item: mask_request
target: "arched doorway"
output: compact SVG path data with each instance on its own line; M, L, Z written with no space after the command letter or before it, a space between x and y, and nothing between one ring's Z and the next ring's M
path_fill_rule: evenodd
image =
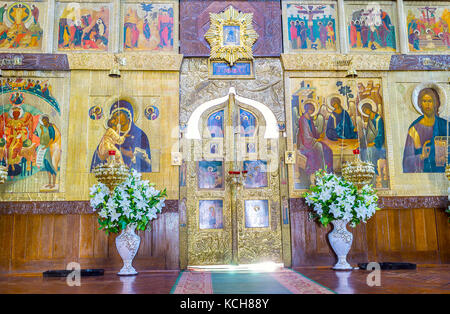
M191 116L187 126L188 152L185 156L187 168L186 190L187 232L187 265L205 265L246 264L264 262L282 262L282 240L280 194L278 129L272 112L265 105L235 95L234 89L230 89L229 95L199 106Z

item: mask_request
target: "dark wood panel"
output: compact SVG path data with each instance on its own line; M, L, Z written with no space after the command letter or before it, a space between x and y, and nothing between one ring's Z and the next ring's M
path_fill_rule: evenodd
M438 242L437 231L437 226L435 220L435 209L418 209L384 209L378 212L368 223L370 226L368 235L369 243L376 243L376 253L371 256L372 260L381 262L390 261L424 263L440 263Z
M448 204L445 197L385 197L380 199L380 204L383 208L372 217L367 224L361 224L356 229L347 228L353 233L354 241L348 258L351 263L370 261L387 262L385 261L412 262L422 264L449 263L450 259L450 224L443 208ZM292 260L293 266L330 265L335 262L335 257L325 236L331 231L331 227L324 228L315 222L308 221L309 210L303 199L291 199L290 203L292 250ZM429 204L437 207L423 208L415 206L421 206ZM395 208L387 208L388 204Z
M332 229L331 224L325 228L316 222L309 221L308 216L308 211L303 210L299 211L294 211L291 211L291 227L292 249L292 263L293 267L302 266L320 266L331 265L335 263L337 259L331 248L328 238L328 234ZM354 234L354 239L351 250L348 256L349 262L354 263L362 262L368 259L367 250L367 245L365 225L362 224L354 229L348 228Z
M450 264L450 226L449 217L447 213L445 213L444 209L436 209L435 211L437 230L438 245L439 255L441 263Z
M9 201L11 202L0 202L0 215L17 214L92 214L92 209L89 201L25 201L15 202ZM178 212L178 200L166 200L163 212Z
M13 232L14 216L0 216L0 269L10 269L10 257L12 254Z
M115 235L107 235L99 229L95 214L14 214L0 215L0 272L40 271L57 268L62 269L70 262L74 261L82 263L82 267L97 267L116 270L122 263L115 246ZM349 255L349 261L353 264L366 261L406 261L418 263L450 263L450 225L444 208L386 208L379 211L366 225L362 224L355 229L349 228L354 236L353 245ZM314 222L308 220L308 211L303 206L297 207L303 200L293 200L291 204L291 218L292 262L294 266L332 265L336 259L326 238L332 227L325 228ZM139 232L141 239L141 245L136 258L136 265L140 265L143 269L179 269L179 242L178 213L174 211L167 211L151 224L151 231ZM401 200L400 204L405 204L405 200Z
M65 269L68 262L79 262L82 268L101 268L113 270L120 269L122 262L115 246L115 234L108 235L103 231L98 229L97 215L93 214L80 214L60 215L48 214L44 215L36 214L18 214L16 215L0 215L0 272L40 272L50 269ZM179 269L178 212L168 212L160 215L157 220L152 222L152 230L139 233L141 240L141 245L134 264L141 270L160 269Z

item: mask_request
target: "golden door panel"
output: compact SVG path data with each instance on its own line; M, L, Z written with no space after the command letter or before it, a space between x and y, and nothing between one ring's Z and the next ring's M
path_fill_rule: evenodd
M199 127L201 128L202 140L191 140L190 145L191 150L187 168L187 186L188 230L188 265L207 265L236 263L244 264L268 261L281 262L282 252L278 166L278 145L277 140L264 139L265 121L260 113L244 104L236 104L232 96L227 103L210 109L203 114Z
M231 217L230 199L224 196L229 194L225 181L225 174L228 170L224 156L224 140L225 132L224 117L227 109L217 107L206 112L201 120L202 140L191 141L191 159L187 161L187 170L188 228L188 265L208 265L227 264L231 262Z

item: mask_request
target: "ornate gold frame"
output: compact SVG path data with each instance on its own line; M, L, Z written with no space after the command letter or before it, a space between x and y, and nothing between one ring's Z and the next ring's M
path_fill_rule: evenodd
M217 14L213 13L210 13L210 21L211 25L209 29L205 34L205 38L210 45L211 49L210 56L210 60L223 60L229 63L231 66L239 60L253 60L252 46L256 42L258 35L252 25L253 13L242 13L231 6L225 11ZM224 26L239 26L240 32L239 41L240 45L224 45L224 37L223 30Z
M250 74L248 75L223 75L213 74L213 63L218 62L222 61L221 60L217 60L211 61L213 60L208 59L208 78L211 79L227 80L244 79L254 79L255 77L254 66L253 61L238 61L234 63L244 62L248 62L250 65Z

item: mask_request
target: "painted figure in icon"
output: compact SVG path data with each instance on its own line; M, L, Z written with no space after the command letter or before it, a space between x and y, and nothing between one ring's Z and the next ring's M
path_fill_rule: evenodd
M18 181L29 177L42 171L48 174L48 182L44 176L36 178L34 182L38 183L39 187L35 192L54 192L58 190L57 180L62 152L60 131L52 117L59 115L59 106L55 99L50 93L50 84L46 82L48 93L43 94L41 88L34 87L43 83L31 79L15 78L0 80L4 99L9 100L9 104L2 104L6 110L0 117L0 163L8 166L8 181ZM43 99L54 110L46 114L40 111ZM41 104L34 106L35 101ZM35 184L30 185L33 191Z
M168 46L173 46L173 25L174 21L173 14L173 8L168 8L170 9L160 9L160 13L158 17L158 27L159 35L160 39L159 48L170 47Z
M348 26L350 46L352 48L366 48L370 50L374 50L381 49L391 51L395 51L396 47L395 28L387 11L380 8L378 4L368 4L366 8L353 11L351 15L351 19Z
M245 200L245 226L248 228L263 228L269 226L269 215L268 200Z
M59 23L58 46L59 50L107 50L109 39L109 7L92 4L85 4L81 6L71 3L66 4L59 17Z
M90 119L94 120L98 120L102 118L103 114L103 109L99 106L92 106L89 111L89 115Z
M244 170L248 171L247 176L245 182L245 188L259 188L268 186L267 171L267 162L262 160L252 160L254 161L245 160L243 166L244 164Z
M340 97L331 97L330 101L329 101L331 113L327 123L326 134L327 138L333 141L337 141L339 139L357 139L357 133L349 114L342 106L342 102Z
M335 5L311 5L287 4L287 33L290 46L293 50L303 49L322 50L334 50L335 48L336 35L335 30Z
M198 168L199 173L198 174L198 184L199 188L204 189L214 189L223 187L223 167L221 161L199 161Z
M409 173L432 172L445 172L445 166L436 165L436 153L435 138L439 136L447 136L447 121L438 115L440 104L439 95L434 88L424 88L419 93L417 99L417 104L416 108L422 115L413 122L409 128L404 150L403 161L403 172Z
M239 45L240 37L239 30L239 26L230 26L224 25L226 26L223 26L224 45Z
M43 31L39 23L39 8L34 4L30 5L23 2L17 2L12 4L8 7L5 3L0 9L0 48L33 48L35 49L40 47L42 39Z
M199 204L199 225L200 229L219 229L223 228L223 221L222 217L223 213L223 202L220 200L201 200Z
M306 156L306 160L305 171L309 178L311 176L319 169L325 169L325 165L329 171L333 171L333 154L330 148L324 143L322 141L324 137L324 133L319 133L316 128L315 124L313 122L313 117L319 112L315 105L312 102L304 104L304 113L299 119L298 124L299 126L297 136L297 148L302 155Z
M9 112L9 119L6 119L5 131L6 135L7 159L12 173L16 174L16 165L18 165L22 159L21 151L23 150L24 142L28 140L30 136L29 131L28 132L30 125L32 129L31 114L27 113L20 107L13 107ZM31 126L28 122L27 121L31 122Z
M118 118L117 116L112 116L107 122L107 129L100 142L98 147L98 151L99 157L103 160L107 159L110 151L115 151L115 158L116 162L123 163L122 155L118 147L124 143L126 137L130 135L126 134L121 136L119 131Z
M61 158L61 134L55 124L51 123L48 115L41 115L39 120L39 124L36 129L35 133L40 139L40 144L38 148L38 156L42 155L43 151L43 160L42 160L44 168L48 175L49 183L42 188L47 189L52 189L56 188L56 178L58 170L59 163Z
M448 6L434 6L411 6L408 8L407 19L408 42L410 51L448 51L450 48L450 11Z
M240 132L241 136L246 137L251 137L255 135L256 129L256 118L253 114L246 110L242 109L240 109Z
M384 123L383 119L379 113L377 113L377 105L370 99L362 99L358 108L361 115L367 119L367 124L363 131L365 135L361 145L361 156L362 160L371 162L375 168L375 180L376 187L383 187L383 180L388 181L388 176L386 159L385 138Z
M149 51L156 50L169 50L173 48L174 18L173 4L153 3L131 3L126 5L126 10L123 27L124 33L124 50L145 50Z
M214 138L222 138L224 135L223 129L224 129L223 121L224 115L224 111L222 110L211 114L208 118L207 123L207 127L210 133L210 136Z
M134 123L134 110L132 104L125 100L120 100L111 105L108 128L105 133L106 137L101 140L93 156L91 164L91 171L97 165L106 161L104 153L104 146L113 145L116 147L116 151L120 151L122 159L125 165L140 172L152 172L151 154L149 142L147 135ZM119 144L123 138L125 138L123 142Z

